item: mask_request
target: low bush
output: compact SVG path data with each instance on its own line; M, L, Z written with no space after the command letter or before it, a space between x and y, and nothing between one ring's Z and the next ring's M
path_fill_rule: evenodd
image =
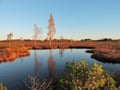
M95 63L93 64L95 65L91 66L87 64L86 64L85 60L80 61L82 62L77 62L73 61L72 63L68 62L66 64L66 72L65 76L61 77L58 81L58 83L57 90L117 90L119 89L115 86L116 84L111 74L104 70L103 70L102 66Z

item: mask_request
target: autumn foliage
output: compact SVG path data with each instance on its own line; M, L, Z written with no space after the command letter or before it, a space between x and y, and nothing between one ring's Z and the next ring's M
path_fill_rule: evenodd
M28 50L24 47L6 47L8 48L1 49L0 52L0 62L5 61L12 61L17 58L19 57L28 56L30 54L29 51L26 51Z

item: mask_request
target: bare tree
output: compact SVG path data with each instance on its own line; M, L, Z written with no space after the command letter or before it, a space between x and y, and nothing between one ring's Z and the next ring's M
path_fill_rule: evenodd
M34 36L33 37L35 41L35 47L38 39L38 37L41 37L42 31L43 30L36 25L38 24L34 24Z
M12 32L11 34L10 32L7 36L7 40L11 40L13 36Z
M54 86L52 85L53 81L52 77L49 81L43 80L39 80L37 76L35 75L31 75L33 76L29 76L27 81L25 81L25 83L28 88L28 90L53 90Z
M12 36L13 38L13 33L9 33L7 36L7 40L9 41L9 45L10 47Z
M54 20L52 15L51 13L49 20L48 19L49 24L48 29L48 34L47 34L49 38L49 45L51 45L53 37L54 37L54 35L56 32Z

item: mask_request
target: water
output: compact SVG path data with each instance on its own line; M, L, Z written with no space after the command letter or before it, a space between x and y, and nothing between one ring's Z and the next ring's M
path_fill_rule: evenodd
M6 62L0 63L0 82L1 82L8 87L8 90L25 90L26 87L25 84L26 79L27 81L28 75L34 74L38 74L40 79L47 79L55 75L63 74L64 73L65 65L66 61L68 61L72 62L74 60L79 62L80 61L83 59L86 59L86 62L90 64L91 65L93 65L94 62L96 62L100 65L103 65L103 68L111 72L113 72L120 71L120 64L104 63L101 62L91 58L91 54L89 53L85 53L86 49L69 49L63 50L59 49L56 49L52 50L30 50L31 54L29 57L18 58L12 62Z

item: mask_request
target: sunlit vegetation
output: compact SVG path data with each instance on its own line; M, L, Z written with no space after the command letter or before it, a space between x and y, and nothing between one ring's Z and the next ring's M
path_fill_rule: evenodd
M17 58L18 57L26 56L30 54L28 50L27 52L27 49L24 47L6 47L8 48L1 49L0 52L0 62L5 61L11 61Z
M55 26L54 20L52 14L51 14L49 19L48 22L49 20L48 33L47 33L49 40L49 45L51 46L54 35L56 31Z
M41 37L42 31L43 30L36 25L38 24L34 24L34 34L33 38L35 42L34 45L36 46L38 38L39 37Z
M114 41L110 42L101 42L101 46L100 44L98 48L97 46L93 51L92 49L93 53L92 57L99 60L103 61L112 62L120 62L119 59L120 61L120 41Z
M87 64L86 63L84 60L80 62L76 62L74 61L71 63L68 62L66 65L66 74L59 79L58 82L59 80L58 86L58 90L120 90L116 87L116 83L111 74L104 70L103 70L102 66L95 63L93 64L95 65L91 66Z
M93 49L87 52L91 52L93 53L92 57L99 60L104 61L112 62L110 61L116 62L120 62L120 41L118 40L114 41L116 40L108 41L77 41L66 39L56 39L52 40L52 44L50 47L50 43L49 40L42 40L44 41L38 40L26 40L22 39L24 40L11 40L9 45L9 41L8 40L6 41L0 41L0 55L3 56L3 55L7 56L7 53L6 48L10 48L12 49L16 48L20 48L24 50L23 48L26 48L26 50L35 49L52 49L50 48L54 49L58 48L62 49L73 48L88 48ZM36 44L34 43L37 42Z
M0 82L0 90L7 90L7 87L3 86L2 82L1 84Z

